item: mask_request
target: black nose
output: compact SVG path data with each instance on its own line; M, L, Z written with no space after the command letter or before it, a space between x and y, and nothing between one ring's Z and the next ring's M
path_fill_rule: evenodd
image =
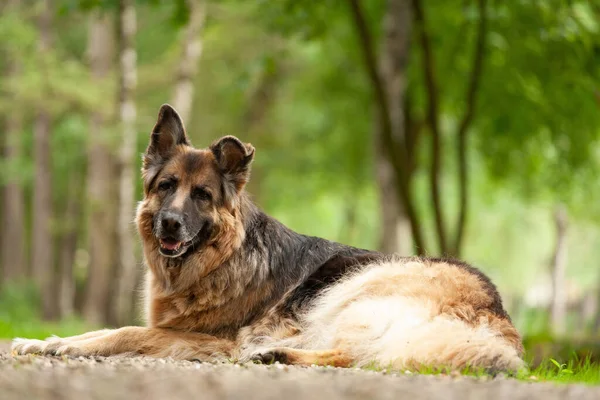
M161 224L165 234L174 234L178 233L182 225L182 217L174 213L169 212L164 214L161 220Z

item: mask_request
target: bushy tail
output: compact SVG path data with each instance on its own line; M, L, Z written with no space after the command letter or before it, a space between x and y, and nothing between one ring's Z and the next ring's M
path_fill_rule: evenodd
M358 357L358 365L364 365L374 361L381 366L390 366L396 369L450 369L455 370L478 369L493 373L502 372L514 373L524 369L525 365L514 345L490 329L487 325L471 326L463 321L445 316L438 316L431 320L407 330L405 326L391 326L380 338L371 343Z
M520 357L521 347L519 334L508 318L494 310L500 300L490 297L489 288L484 286L479 276L456 266L441 262L409 261L371 265L326 290L301 319L303 329L301 334L271 345L316 351L329 350L342 353L349 362L360 367L373 364L398 369L443 369L462 370L468 368L484 369L490 372L516 372L526 366Z

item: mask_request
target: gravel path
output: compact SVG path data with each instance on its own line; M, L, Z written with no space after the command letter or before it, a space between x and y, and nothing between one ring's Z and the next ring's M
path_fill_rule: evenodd
M138 357L134 358L69 358L27 356L11 357L5 344L0 346L0 400L41 399L147 399L273 399L284 400L307 399L396 399L405 398L413 400L428 399L460 400L475 399L545 400L562 399L600 399L600 387L592 388L579 385L560 386L546 383L527 383L505 378L480 378L394 374L347 369L313 367L309 368L291 367L277 364L269 366L253 365L210 364Z

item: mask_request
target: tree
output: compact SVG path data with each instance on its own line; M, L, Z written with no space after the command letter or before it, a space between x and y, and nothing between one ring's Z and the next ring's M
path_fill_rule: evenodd
M41 105L38 110L34 128L34 148L35 176L33 206L32 274L35 281L42 294L42 314L45 319L55 319L58 312L54 287L55 283L54 279L53 238L51 225L52 221L52 187L50 138L51 134L51 115L44 105ZM42 6L39 21L39 49L42 60L49 54L52 43L52 5L50 0L42 0Z
M429 175L431 202L439 253L446 255L459 255L466 221L468 176L467 171L466 136L473 119L474 106L481 72L486 31L487 11L485 0L478 0L479 20L472 70L466 92L466 107L456 135L458 144L460 201L457 228L453 239L448 235L440 184L443 150L440 122L441 112L435 64L429 31L426 22L425 12L420 0L412 0L411 4L414 16L414 22L422 56L423 78L426 101L425 124L430 134L430 158ZM350 8L364 55L365 65L375 93L383 145L389 153L388 158L394 165L394 171L400 209L404 208L410 221L414 244L418 253L431 252L431 248L427 246L422 232L423 224L414 206L411 189L417 140L421 127L414 117L410 115L411 105L403 100L403 93L398 91L391 96L385 96L386 81L381 77L375 67L375 52L369 27L358 0L350 0ZM412 123L402 125L405 131L403 136L394 135L394 125L402 126L394 121L394 114L400 114L403 108L405 111L404 120ZM404 18L408 15L409 6L404 4L396 7L404 11ZM408 53L397 48L395 57L401 57L398 53ZM395 26L407 26L406 21Z
M72 316L75 311L74 307L75 295L75 282L74 271L75 257L78 241L80 234L79 228L80 224L79 220L82 208L82 197L84 183L82 178L84 174L77 168L72 168L69 172L66 205L61 219L62 231L59 246L59 258L58 256L60 281L58 287L59 298L58 301L59 315L63 318Z
M2 212L3 230L0 253L2 257L0 264L2 266L3 280L7 282L21 279L26 275L25 254L25 209L23 189L18 179L13 176L3 189L3 205ZM5 161L10 164L20 161L22 153L21 133L23 129L23 116L19 108L15 107L7 116L5 121L4 152ZM13 60L8 66L6 76L8 80L14 79L19 73L20 68L17 60ZM16 11L19 5L19 0L14 0L5 6L10 7L11 11Z
M405 98L406 74L409 52L412 12L409 0L388 0L383 23L383 34L380 54L380 72L389 105L391 132L394 141L404 143L407 148L407 156L411 155L415 135L407 131L405 107L408 103ZM404 204L398 197L396 190L396 178L383 136L382 122L378 120L377 129L374 136L376 153L375 160L377 177L380 195L380 209L382 226L380 244L381 250L388 253L396 252L403 255L411 254L410 245L410 223L406 214ZM410 166L407 175L412 173Z
M136 82L136 52L135 45L136 23L136 15L135 4L133 0L120 0L119 5L119 65L120 89L119 103L122 137L120 149L120 171L118 236L119 250L119 268L118 289L116 305L116 321L120 326L132 320L133 298L132 293L135 289L137 262L136 264L134 233L132 229L134 210L134 161L136 145L136 109L134 97Z
M113 272L114 248L115 211L112 200L115 194L113 187L115 179L113 172L114 159L108 138L106 128L107 118L103 109L94 112L91 118L89 127L88 172L87 182L88 186L89 216L88 226L89 232L89 247L90 261L85 303L83 312L87 321L96 324L106 323L110 306L111 284L111 277ZM89 30L88 47L90 67L93 80L99 85L105 85L112 65L114 44L112 16L99 10L94 10L91 14Z
M185 123L190 124L191 112L194 95L194 85L193 80L196 74L198 62L202 52L202 42L200 36L206 17L206 5L204 0L187 0L187 4L189 9L189 19L185 28L183 42L183 49L181 57L179 61L177 75L173 97L172 104L178 112Z
M372 36L364 14L358 0L350 0L351 15L357 30L360 46L362 50L364 63L373 89L376 105L379 124L383 144L389 153L389 159L396 175L396 188L398 197L406 212L410 222L412 235L415 249L418 254L423 254L425 250L424 240L411 196L411 188L408 163L409 159L407 149L404 143L398 143L393 135L393 128L389 102L384 87L381 76L378 70Z
M19 182L14 178L12 182L8 182L4 188L2 220L5 227L2 237L2 253L3 280L8 282L20 279L26 275L25 254L25 238L24 234L25 220L24 198L23 191ZM22 153L19 134L22 129L22 122L19 110L16 110L7 116L6 120L4 157L6 161L13 163L19 159ZM8 78L16 73L16 67L13 67L7 74Z

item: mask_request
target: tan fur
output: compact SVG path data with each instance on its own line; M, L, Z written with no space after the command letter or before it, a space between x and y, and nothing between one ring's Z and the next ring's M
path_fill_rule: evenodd
M147 280L149 293L146 300L148 325L152 327L166 327L188 331L215 332L225 324L234 327L227 332L217 332L228 337L235 337L237 323L242 320L249 307L261 301L270 291L269 286L263 286L258 290L248 290L247 287L253 278L254 272L231 256L241 245L244 239L243 216L239 208L228 208L224 207L214 210L214 216L218 229L202 251L189 256L187 264L195 267L183 268L169 268L167 259L160 255L158 251L159 244L152 231L152 219L160 205L154 193L148 193L146 199L139 205L137 215L138 230L144 242L144 253L149 269ZM184 187L193 185L199 182L213 186L212 192L218 193L218 183L215 179L216 172L199 171L200 178L196 177L182 183ZM176 161L187 152L197 152L198 150L181 147L178 157L161 174L172 174L181 177L186 176L183 165ZM213 157L205 151L204 156Z
M178 269L171 269L167 267L168 260L158 253L159 244L152 231L152 220L160 205L156 194L149 192L138 207L136 218L138 229L144 243L144 255L155 280L165 294L180 293L202 283L202 279L209 274L216 268L228 260L235 251L240 248L245 234L239 209L228 209L224 207L213 211L219 230L211 239L204 250L192 255L189 264L198 266L198 268ZM213 187L212 192L217 193L219 185L215 171L205 168L191 177L186 173L183 165L179 161L186 152L199 152L209 158L213 157L208 152L180 146L178 153L179 157L175 156L174 160L162 171L160 175L174 175L180 177L182 188L188 188L199 182ZM213 304L214 298L206 298L207 303ZM204 282L206 286L213 282ZM198 298L198 302L202 301L203 297Z
M295 365L314 365L340 367L351 367L354 361L346 351L338 349L326 350L306 350L291 348L273 348L268 350L269 353L273 358L268 361L282 361L285 363Z
M258 353L270 352L272 347L281 352L286 348L313 350L334 349L341 352L357 366L364 366L374 362L384 367L411 368L434 366L460 369L468 366L493 369L517 370L524 365L521 359L522 347L518 333L509 320L496 317L489 310L492 300L475 276L452 264L427 262L416 260L407 262L400 261L371 265L328 290L319 298L315 306L303 317L301 333L291 338L258 343L243 350L242 359L250 359Z
M231 357L240 360L276 360L301 365L365 366L372 363L397 368L443 367L459 369L467 366L515 371L524 365L520 357L523 350L520 336L502 309L499 299L477 275L457 264L423 259L400 259L367 265L327 288L305 309L292 316L286 309L289 286L278 286L264 262L252 254L239 251L245 239L245 196L242 192L231 201L223 192L220 179L232 179L219 174L217 160L211 151L194 149L186 145L176 145L170 158L158 167L144 164L145 199L138 206L136 220L143 247L147 268L145 302L147 327L127 327L114 330L102 330L68 338L50 338L46 341L15 339L12 350L17 354L94 355L138 354L184 359L217 360ZM173 176L178 182L174 206L182 205L185 197L201 184L215 201L202 203L202 212L212 218L215 227L207 242L179 263L159 254L159 242L153 231L153 218L161 207L160 194L150 187L151 181ZM234 179L235 190L242 191L248 176L243 175ZM241 159L253 156L254 149L245 145L243 153L233 153ZM223 146L239 146L230 137ZM167 146L173 143L157 141L156 146ZM219 157L230 157L226 151Z
M244 239L243 216L240 208L223 207L214 210L217 229L205 249L190 256L187 262L192 267L184 268L169 268L167 259L161 256L158 251L159 244L152 232L152 218L160 206L157 195L147 190L145 199L139 204L136 219L139 233L144 243L144 254L148 268L145 299L148 328L127 327L116 330L104 330L64 339L52 338L46 341L30 341L16 338L13 345L13 351L18 354L32 353L86 355L110 355L130 352L158 357L168 356L185 359L194 358L205 360L215 358L210 355L231 356L234 348L231 339L235 339L238 329L243 323L250 307L270 296L271 286L264 285L257 289L247 289L256 277L256 272L231 255L241 246ZM204 152L183 146L179 146L173 161L160 173L176 175L183 180L182 185L191 186L199 182L213 186L212 192L218 197L218 183L216 171L207 168L188 178L180 161L185 152ZM193 332L217 333L220 338L205 334ZM205 156L212 157L204 151Z
M36 341L40 343L23 342L17 339L12 350L20 354L27 353L42 353L59 355L82 356L108 356L118 354L141 354L154 357L171 357L179 359L198 359L203 361L208 360L225 359L231 352L235 344L230 341L199 333L175 331L168 329L136 327L126 327L114 330L104 330L65 339L57 338L49 343Z

